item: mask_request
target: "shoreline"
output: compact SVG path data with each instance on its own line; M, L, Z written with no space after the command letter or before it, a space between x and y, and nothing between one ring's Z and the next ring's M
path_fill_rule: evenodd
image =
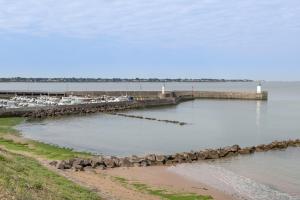
M161 196L151 195L151 192L147 191L149 189L143 189L141 190L132 186L138 185L142 185L154 191L163 191L167 193L184 197L189 194L195 197L192 199L201 200L236 200L231 196L213 187L208 186L204 183L193 181L167 170L167 167L163 166L153 166L155 167L143 168L122 168L106 170L90 170L87 172L63 171L52 168L54 170L58 173L82 185L87 186L91 189L101 194L104 199L109 199L134 200L138 199L149 200L155 199L159 200ZM185 200L189 198L176 198Z
M157 191L166 191L174 195L183 195L187 193L196 196L193 198L202 200L209 199L207 195L211 196L216 200L226 200L235 199L230 195L209 186L204 183L192 180L175 173L167 170L170 165L163 165L144 167L136 167L141 165L144 160L136 157L134 162L138 161L139 164L131 167L119 167L115 168L115 157L109 157L113 159L103 160L107 170L103 170L103 165L92 166L92 161L95 156L89 153L77 152L71 149L64 148L57 146L47 144L30 139L26 139L17 133L13 127L22 121L22 118L7 118L7 127L1 127L2 123L0 126L0 147L15 153L31 157L39 161L43 166L72 181L82 186L98 193L104 199L116 199L135 200L137 196L140 199L150 200L161 199L160 196L151 195L151 193L157 193ZM224 157L232 156L240 154L249 154L254 152L285 149L290 146L299 146L300 139L294 140L284 141L251 147L240 148L236 145L227 148L225 152ZM71 165L65 169L65 164L62 170L58 166L66 160L63 159L69 159L75 161L79 159L84 166L79 167L79 169ZM214 159L214 156L221 153L221 148L215 150L211 149L207 152L203 151L198 152L197 156L205 155L207 159ZM185 162L190 162L189 157L191 152L176 154L180 159L185 158L185 160L181 160L175 159L177 164ZM161 157L154 155L155 161L162 162ZM51 165L54 160L57 165ZM113 167L108 167L110 165ZM86 171L81 171L83 169Z
M123 177L127 179L134 180L138 181L161 188L169 187L175 189L176 191L191 192L202 195L207 195L212 196L214 200L229 200L233 199L233 197L213 187L209 186L204 183L194 181L170 171L169 171L167 166L152 166L154 167L142 168L135 167L131 168L120 168L112 169L102 172L115 176L119 176Z
M166 167L162 166L145 168L123 168L107 170L93 169L84 171L64 170L57 169L57 168L48 164L52 160L62 160L68 158L84 157L91 158L92 154L81 152L77 152L69 149L40 142L22 137L13 127L25 120L22 118L0 118L0 150L8 151L9 153L30 158L37 161L41 164L41 167L45 167L50 171L54 172L59 175L66 178L76 184L91 191L98 193L102 200L120 200L134 200L138 199L151 200L158 200L169 194L178 199L188 199L186 195L190 195L191 199L204 200L212 199L208 196L213 196L213 199L221 200L229 200L226 195L212 188L208 190L202 189L197 189L197 187L209 188L203 184L194 184L196 188L190 188L184 185L186 184L191 186L192 185L191 181L186 180L178 175L174 175L167 172ZM140 178L136 184L137 178L129 180L130 176L140 176ZM183 185L172 185L175 180L179 180L174 182L182 183ZM151 184L151 180L157 179L157 184ZM141 174L147 174L152 176L146 177L141 176ZM124 174L118 172L118 170L123 170ZM123 184L125 179L128 184ZM6 192L6 188L4 186L4 192ZM19 176L17 172L15 176ZM166 177L163 179L160 177ZM125 176L127 173L128 177Z

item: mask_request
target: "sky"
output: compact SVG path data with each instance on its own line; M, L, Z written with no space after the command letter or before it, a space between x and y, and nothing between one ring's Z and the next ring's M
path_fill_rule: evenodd
M161 78L247 78L257 80L300 80L300 0L155 0L27 0L0 0L0 77L95 77L110 78L114 77L129 78L139 77L144 78L156 77Z

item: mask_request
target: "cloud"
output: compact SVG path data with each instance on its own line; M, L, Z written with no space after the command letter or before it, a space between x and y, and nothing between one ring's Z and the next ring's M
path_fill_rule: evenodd
M125 41L150 43L152 42L188 44L217 46L228 45L242 45L246 46L256 43L263 43L271 45L275 42L295 42L291 38L296 39L300 33L300 1L296 0L245 0L241 1L231 0L128 0L33 0L0 0L0 33L22 33L36 35L49 35L56 34L68 37L93 38L114 38Z

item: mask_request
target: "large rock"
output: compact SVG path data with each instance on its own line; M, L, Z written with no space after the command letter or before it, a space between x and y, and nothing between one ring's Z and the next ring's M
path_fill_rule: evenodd
M197 161L198 159L198 152L191 151L189 154L190 159L193 161Z
M65 169L66 162L64 161L60 161L57 165L57 169Z
M134 155L132 155L132 156L128 158L131 163L134 163L139 162L140 158L138 156Z
M123 167L132 167L133 165L132 161L131 163L128 157L124 157L126 158L121 158L120 161L120 166Z
M141 162L140 165L141 167L145 167L150 166L150 161L146 160L145 160Z
M238 155L238 152L229 152L228 155L227 153L225 157L230 157Z
M255 151L255 147L244 147L246 148L241 148L238 152L241 154L250 154L254 152Z
M198 160L204 160L208 158L208 151L207 150L203 150L199 152L198 155Z
M240 146L238 145L234 145L230 147L230 151L233 152L238 152L240 150Z
M240 149L239 145L232 145L234 146L230 146L223 148L218 149L219 157L226 157L230 152L234 154L240 150Z
M83 162L83 167L91 166L92 164L92 160L90 159L84 159Z
M182 152L183 161L186 162L192 162L192 158L194 157L192 153L188 152L184 152L183 154Z
M84 167L82 165L76 164L74 165L73 166L74 170L77 171L83 171Z
M50 164L48 165L55 166L58 164L58 161L52 161L49 163Z
M91 164L92 168L96 168L98 166L102 164L104 165L104 158L101 156L97 157L96 157L92 159L91 160Z
M78 158L77 158L73 161L73 167L77 165L85 166L84 165L84 159Z
M164 165L166 160L166 156L162 155L156 155L156 164L160 165Z
M112 168L116 167L116 164L114 159L108 158L106 159L104 159L104 163L107 168Z
M217 150L211 149L209 150L207 150L207 155L206 159L215 159L219 158L219 154Z
M147 161L148 160L152 162L155 162L156 161L156 157L155 154L150 154L145 157Z

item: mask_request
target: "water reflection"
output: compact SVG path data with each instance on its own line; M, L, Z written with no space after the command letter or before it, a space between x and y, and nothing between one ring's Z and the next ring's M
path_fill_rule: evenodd
M259 129L260 124L261 114L261 101L256 101L256 125Z

